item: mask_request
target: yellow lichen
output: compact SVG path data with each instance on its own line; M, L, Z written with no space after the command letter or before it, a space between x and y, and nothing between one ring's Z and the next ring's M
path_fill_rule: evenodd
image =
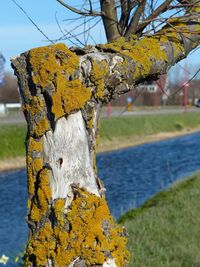
M38 97L34 96L35 97L31 97L30 100L29 106L27 108L28 111L28 108L32 116L34 116L38 114L39 116L41 111L42 112L43 109L45 105L43 100Z
M51 110L54 115L56 119L61 117L75 110L78 110L84 107L85 103L90 99L91 95L90 89L85 87L82 83L78 76L76 79L74 76L79 67L79 58L76 54L72 52L63 44L58 44L49 46L37 48L30 51L30 61L33 72L32 78L34 83L42 88L47 91L52 87L52 82L56 88L51 92L52 98L52 106ZM49 126L45 120L43 120L38 127L37 132L38 135L42 133L42 128L44 127L43 133Z
M50 124L46 117L41 118L39 121L38 121L34 130L34 134L37 136L41 136L50 129Z
M29 99L30 99L29 103L26 103L23 108L24 110L25 111L30 114L31 124L31 129L30 133L33 137L34 134L36 137L42 136L41 135L50 129L50 125L48 120L45 114L46 114L46 109L44 101L41 97L34 96L30 96Z
M46 46L33 49L30 52L30 60L31 66L33 70L33 80L35 84L44 87L42 88L48 87L58 74L64 72L66 75L74 73L74 71L78 69L77 68L79 63L79 58L76 54L72 52L63 44L56 44L54 45Z
M40 172L39 177L40 182L39 186L44 193L45 197L49 202L52 196L51 187L50 188L49 177L49 172L50 172L49 170L45 168L46 169L44 169Z
M103 100L104 94L105 82L105 78L109 73L108 65L106 61L104 60L105 61L98 62L94 61L92 62L92 66L91 77L90 77L92 82L93 82L96 87L96 90L95 97L101 100Z
M34 151L37 152L42 152L43 148L43 147L40 141L38 141L35 139L31 137L29 138L28 147L29 153Z
M129 59L132 59L135 64L134 72L133 76L134 80L145 78L150 74L154 62L168 63L170 55L168 55L165 47L165 43L168 43L173 48L175 60L180 59L184 57L186 53L183 38L190 40L193 34L198 34L200 30L200 23L194 23L193 29L191 29L191 24L187 23L185 19L179 18L172 18L167 21L167 26L165 27L156 34L149 36L144 37L138 40L135 35L130 36L129 41L122 37L118 39L111 43L104 45L100 45L104 49L114 51L124 56L124 62L118 64L118 66L121 65L124 72L128 74L131 65ZM199 12L199 4L191 7L191 12ZM198 41L193 41L191 46L195 47L198 45ZM99 88L103 87L102 86L101 80L99 77L100 83ZM94 71L97 66L93 66Z
M90 117L88 121L87 120L86 125L87 129L92 129L92 128L94 121L94 109L93 109L90 115Z
M40 210L38 206L38 204L37 206L34 202L31 207L30 216L31 220L35 222L39 222L41 219L42 218Z
M33 173L37 174L42 168L43 166L43 160L41 158L37 158L33 160L32 163L32 169Z
M66 114L70 113L71 111L78 110L84 107L85 103L89 100L91 96L91 92L90 89L86 88L79 79L74 80L70 81L70 82L65 79L63 79L63 81L58 83L57 85L57 89L56 93L52 96L52 103L53 101L52 108L52 113L54 113L56 118L58 118L65 115Z
M180 18L173 18L168 21L168 26L165 27L155 35L151 36L144 37L138 40L134 38L127 40L122 37L112 43L106 44L101 47L112 50L131 59L135 62L134 79L137 80L137 78L146 77L150 73L153 62L157 61L164 62L162 61L168 62L168 57L167 53L164 48L163 44L168 43L173 47L174 53L174 57L176 58L184 55L185 51L184 45L182 41L182 37L191 39L190 38L191 35L196 32L196 35L199 31L200 27L198 23L194 32L192 32L190 28L185 21ZM126 60L122 63L124 67L128 68L129 63ZM198 10L198 7L194 7L195 11ZM194 42L195 47L198 44Z
M36 234L35 239L33 239L29 240L26 253L25 254L25 266L30 266L29 257L27 257L27 253L30 253L30 255L35 255L35 262L36 266L47 266L47 260L55 256L55 251L56 245L55 240L53 236L53 230L50 223L46 222L43 227L43 228L39 230Z
M39 222L43 216L45 216L48 211L48 210L52 196L51 187L50 188L49 177L49 169L48 171L45 167L39 174L38 177L39 183L35 193L37 197L32 200L32 206L30 212L30 216L33 221Z
M58 223L59 227L64 227L64 213L65 199L58 199L54 204L54 214Z
M30 137L27 144L28 148L27 162L28 182L28 189L29 197L33 197L31 196L34 195L35 191L35 187L36 177L38 173L43 167L43 160L40 155L43 149L42 143L38 140L37 140L32 137ZM36 155L34 159L33 157L33 153L34 154ZM30 204L29 202L29 206L30 208Z
M191 31L185 22L180 19L182 18L171 18L168 22L170 26L171 27L165 27L160 33L160 39L161 43L171 42L170 43L173 47L174 52L174 56L175 58L179 56L179 54L183 54L185 53L185 49L183 44L182 41L182 37L186 38L185 37L190 39Z
M162 48L162 46L160 42L157 38L150 37L146 37L137 41L134 39L135 40L126 41L125 38L120 38L116 41L112 43L104 45L105 48L113 50L134 60L135 64L134 78L136 79L139 77L143 77L147 76L150 72L152 65L154 61L164 60L167 62L168 60L166 51Z
M28 245L26 254L30 260L36 258L37 266L45 266L47 263L47 259L51 259L54 263L55 266L67 266L78 257L83 260L84 260L87 266L96 265L102 265L110 258L114 258L117 266L120 267L125 266L128 262L129 254L126 248L127 239L124 236L124 230L116 224L111 216L105 199L92 194L83 189L77 189L76 196L72 203L69 211L65 213L65 199L56 199L52 207L55 219L55 225L46 224L34 235L31 238ZM47 250L50 246L51 250ZM54 249L56 245L56 251Z
M32 159L32 157L28 155L27 158L27 164L28 180L28 191L30 196L32 196L35 192L35 187L36 177L39 171L42 169L43 165L43 160L40 158Z
M39 177L39 186L37 194L38 194L38 199L40 207L41 213L42 215L46 215L45 214L48 208L50 200L51 200L52 194L50 185L49 180L49 170L45 169L44 169L40 172Z
M31 136L28 141L28 151L27 160L28 182L28 194L29 192L28 207L29 211L31 220L36 221L34 222L39 222L46 213L48 209L49 203L51 199L51 190L49 182L49 171L45 168L44 170L43 167L43 160L41 156L41 154L43 150L43 146L40 140L35 139ZM36 180L38 184L36 187ZM34 197L32 196L36 196L36 198Z

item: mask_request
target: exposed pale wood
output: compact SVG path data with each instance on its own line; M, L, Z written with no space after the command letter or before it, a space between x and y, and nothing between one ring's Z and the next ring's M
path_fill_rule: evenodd
M117 267L117 266L114 259L110 259L102 265L104 266L102 267Z
M52 191L52 195L53 199L60 198L64 198L68 199L66 204L69 205L73 197L71 185L75 184L85 188L90 192L95 194L99 196L97 185L95 179L95 175L93 169L93 163L91 157L89 153L88 142L85 125L81 112L80 110L79 112L69 115L69 116L60 118L56 123L55 132L49 131L45 134L43 138L44 146L44 154L46 165L52 170L51 185Z

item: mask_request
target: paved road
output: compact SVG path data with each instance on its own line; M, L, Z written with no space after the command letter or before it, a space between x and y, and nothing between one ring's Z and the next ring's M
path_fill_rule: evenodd
M125 110L127 109L121 108L112 108L112 111L111 116L116 116L114 117L121 116L134 116L143 115L162 114L163 114L183 113L185 109L180 108L174 109L161 109L151 110L153 109L146 110L136 109L129 112ZM8 125L11 124L21 124L26 123L22 112L13 112L5 116L0 116L0 124ZM190 108L189 107L188 112L200 112L200 108ZM101 114L101 117L106 117L106 108L104 107Z
M128 112L126 109L122 108L120 108L114 109L116 108L112 109L112 116L133 116L144 115L161 114L170 114L179 113L183 113L185 112L183 108L179 108L175 109L176 108L170 109L171 108L167 109L168 108L164 109L145 109L146 110L137 109ZM200 112L200 108L195 108L196 107L192 108L188 108L187 112ZM103 108L101 116L104 117L106 117L106 108Z
M26 122L23 114L20 110L20 112L13 112L8 114L4 116L1 115L0 118L0 124L8 124L6 125L15 124L25 124Z

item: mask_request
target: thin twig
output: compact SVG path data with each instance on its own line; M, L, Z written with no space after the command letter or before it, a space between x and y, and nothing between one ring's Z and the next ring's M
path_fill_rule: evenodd
M86 12L84 12L69 5L65 3L63 2L65 1L59 0L55 0L65 7L71 11L77 14L85 16L102 16L102 14L98 12L93 12L91 13L90 11Z
M65 34L62 28L61 27L57 17L57 11L55 14L55 19L58 27L60 31L64 36ZM66 39L74 45L77 46L77 44L71 40L71 39L66 37Z
M178 88L175 92L169 95L169 98L173 97L175 95L182 90L185 86L185 84L190 83L200 72L200 68L199 68L196 73L192 76L193 77L188 80L189 81L184 82L184 84Z
M51 40L38 26L27 13L15 0L11 0L25 15L28 19L36 28L49 42L53 43L55 42Z

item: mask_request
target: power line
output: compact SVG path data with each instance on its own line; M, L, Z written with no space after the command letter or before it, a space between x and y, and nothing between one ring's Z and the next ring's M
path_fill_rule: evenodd
M196 73L192 76L192 78L185 82L184 83L183 85L178 88L175 92L169 95L169 98L174 96L175 95L184 88L185 84L190 83L200 72L200 68L199 68Z

